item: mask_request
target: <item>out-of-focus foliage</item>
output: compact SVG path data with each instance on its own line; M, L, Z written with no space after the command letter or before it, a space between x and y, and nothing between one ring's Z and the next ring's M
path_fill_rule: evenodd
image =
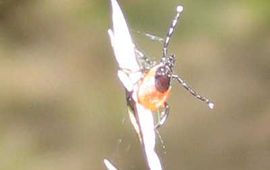
M102 161L105 157L111 159L122 169L145 169L144 162L137 137L128 120L123 89L116 75L117 67L107 33L111 21L109 1L80 0L76 1L68 0L57 1L51 0L40 1L28 0L0 0L0 169L11 170L42 170L105 169ZM167 148L158 147L165 169L175 169L196 170L200 169L231 170L265 170L270 169L270 51L270 4L268 0L226 1L204 1L120 0L120 4L125 14L136 43L145 53L158 59L161 55L161 44L151 41L135 31L151 33L161 36L165 35L170 22L175 13L175 8L180 2L185 8L179 25L171 43L170 52L175 53L177 58L177 64L175 72L180 73L194 88L215 101L216 107L213 111L192 97L176 83L173 84L173 91L170 99L171 113L167 123L159 130Z

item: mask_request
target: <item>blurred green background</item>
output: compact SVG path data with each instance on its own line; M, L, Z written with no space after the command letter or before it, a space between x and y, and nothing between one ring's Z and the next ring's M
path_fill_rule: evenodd
M117 66L106 30L111 26L111 12L109 0L64 0L60 1L48 0L41 1L29 0L0 0L0 170L79 170L104 169L103 159L108 158L121 169L145 169L145 165L137 136L128 119L123 88L117 77ZM170 52L176 54L177 60L175 72L180 74L192 87L213 100L216 105L215 110L209 110L206 105L195 99L175 82L170 100L171 112L169 119L160 131L166 149L162 149L162 144L158 143L157 149L165 169L204 170L270 170L270 18L270 1L266 0L225 1L201 0L196 1L128 0L119 0L129 25L137 45L142 51L158 60L161 55L161 44L150 40L136 31L146 32L164 37L171 21L175 14L175 9L178 4L182 4L184 8L179 25L171 43Z

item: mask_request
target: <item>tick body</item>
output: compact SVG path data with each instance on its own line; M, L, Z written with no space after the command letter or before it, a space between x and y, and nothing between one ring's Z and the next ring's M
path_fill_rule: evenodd
M161 63L160 65L155 66L149 70L141 81L139 85L138 94L138 100L140 104L154 112L155 112L160 108L164 106L169 96L169 95L171 88L170 83L171 79L170 75L168 71L166 71L166 66Z

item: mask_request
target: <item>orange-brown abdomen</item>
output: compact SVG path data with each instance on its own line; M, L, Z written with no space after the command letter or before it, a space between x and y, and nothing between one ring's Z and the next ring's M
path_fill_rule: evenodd
M159 66L155 66L157 67L152 68L145 76L141 82L139 87L138 94L138 100L140 104L149 109L152 111L156 111L161 107L165 105L163 104L167 101L169 94L170 90L170 86L167 91L161 91L157 89L156 84L156 71Z

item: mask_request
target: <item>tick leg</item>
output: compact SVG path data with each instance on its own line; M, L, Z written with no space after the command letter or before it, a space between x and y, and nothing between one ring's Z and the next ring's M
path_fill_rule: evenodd
M163 125L167 119L169 115L169 109L170 111L168 103L166 101L164 104L164 110L161 115L159 122L155 125L155 129L157 129Z
M135 53L139 63L140 63L141 69L144 70L148 70L152 68L156 63L153 61L152 61L144 54L139 50L137 49L135 49Z
M176 26L180 16L180 14L183 10L183 7L179 5L178 7L177 5L177 13L170 26L165 39L163 46L163 58L167 57L169 43L173 33L174 33Z
M202 96L192 89L184 80L179 77L181 76L176 75L172 75L172 78L177 80L187 91L198 99L206 103L207 103L208 107L211 109L213 109L214 105L209 99L203 96Z

